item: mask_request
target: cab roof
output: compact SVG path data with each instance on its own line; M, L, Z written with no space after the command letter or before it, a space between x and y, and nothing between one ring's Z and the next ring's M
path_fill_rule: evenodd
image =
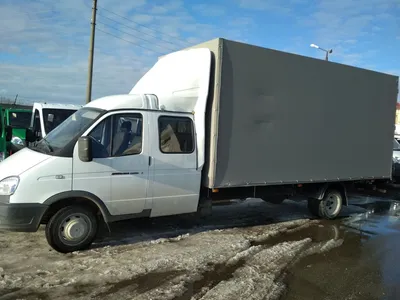
M126 109L142 109L159 110L157 97L153 95L126 94L117 95L107 96L94 100L84 106L89 107L97 108L109 111L109 110Z
M37 108L39 107L43 109L72 109L70 110L74 109L77 110L83 107L83 105L68 104L54 103L39 102L35 102L33 108Z

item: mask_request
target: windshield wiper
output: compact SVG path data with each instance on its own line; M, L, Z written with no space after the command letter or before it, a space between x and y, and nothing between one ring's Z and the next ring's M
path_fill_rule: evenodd
M47 142L46 138L43 138L44 141L46 145L50 151L50 152L54 152L53 148L52 147L48 141Z
M47 154L45 153L48 151L44 151L46 150L42 148L44 147L38 147L39 143L38 145L38 141L36 141L31 145L29 147L31 150L43 153Z

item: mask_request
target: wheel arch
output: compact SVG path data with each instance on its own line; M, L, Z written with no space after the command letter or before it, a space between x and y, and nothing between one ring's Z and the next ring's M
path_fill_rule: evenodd
M340 192L342 196L342 204L346 206L348 205L348 201L346 185L345 184L341 182L336 182L338 183L328 183L321 186L317 192L316 199L321 200L324 198L325 194L328 190L336 190Z
M72 204L79 204L88 207L93 210L101 216L107 224L110 220L110 214L104 202L95 195L88 192L82 191L66 191L54 195L44 201L44 205L48 206L48 208L42 217L41 223L47 223L48 221L55 212L62 208Z

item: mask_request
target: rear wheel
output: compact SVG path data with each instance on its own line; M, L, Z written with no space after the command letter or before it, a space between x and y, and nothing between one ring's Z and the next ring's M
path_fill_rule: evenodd
M334 219L340 214L342 207L343 202L343 198L342 193L336 190L328 190L325 194L323 199L319 202L319 213L320 217L327 219Z
M93 241L97 233L98 227L97 219L94 213L89 209L79 206L69 206L61 209L51 217L46 227L46 238L50 246L58 252L65 253L87 249Z
M322 200L312 198L308 199L308 208L311 214L318 217L326 219L335 219L340 213L342 208L343 202L343 198L342 193L336 190L327 190Z

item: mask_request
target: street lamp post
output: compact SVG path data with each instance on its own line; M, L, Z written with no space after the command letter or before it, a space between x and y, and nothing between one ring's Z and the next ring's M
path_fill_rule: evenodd
M330 60L328 59L328 55L334 51L331 49L327 50L318 46L319 45L312 44L309 46L323 51L326 53L325 58L326 61Z

